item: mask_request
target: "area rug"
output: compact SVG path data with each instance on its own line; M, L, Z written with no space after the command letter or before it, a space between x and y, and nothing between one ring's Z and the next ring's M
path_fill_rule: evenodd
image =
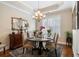
M56 57L55 52L53 51L50 52L50 50L46 55L46 52L44 50L41 55L38 55L38 50L35 50L33 54L32 55L32 51L30 49L25 51L23 55L23 52L22 47L15 50L12 50L10 53L11 56L9 57ZM61 57L62 50L63 46L59 47L57 49L57 56L60 57Z

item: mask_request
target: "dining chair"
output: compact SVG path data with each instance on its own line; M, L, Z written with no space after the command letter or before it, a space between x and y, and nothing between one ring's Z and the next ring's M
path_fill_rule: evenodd
M54 33L54 35L52 37L50 41L46 42L47 45L52 44L54 42L55 42L56 33Z
M28 38L24 41L23 46L23 55L26 48L26 50L31 49L31 51L34 47L33 42L32 42L27 39L29 39L29 32L28 35L27 34ZM33 51L32 50L32 52L33 52Z
M54 41L52 43L46 44L46 46L47 52L46 50L47 53L53 51L55 52L55 56L57 57L57 43L59 35L57 34L55 34L54 37Z
M32 50L33 49L33 45L29 42L23 45L23 55L26 48L26 50L31 49ZM33 51L32 51L33 52Z

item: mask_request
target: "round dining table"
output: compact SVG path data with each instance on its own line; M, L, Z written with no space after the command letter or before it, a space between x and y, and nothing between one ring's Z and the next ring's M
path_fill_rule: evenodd
M30 38L27 40L34 41L39 41L37 42L41 41L39 42L43 41L42 42L50 41L52 39L50 38Z
M41 55L43 50L45 50L47 49L44 49L43 42L47 42L51 40L51 38L37 38L33 37L35 38L29 38L28 40L35 42L38 42L39 44L38 48L36 48L32 49L34 50L38 49L38 54Z

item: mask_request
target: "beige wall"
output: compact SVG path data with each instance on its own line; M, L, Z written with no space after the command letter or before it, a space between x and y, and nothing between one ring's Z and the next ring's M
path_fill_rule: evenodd
M25 19L26 17L27 16L23 13L17 10L4 5L0 4L0 42L5 43L7 45L9 45L9 40L8 36L11 32L11 17L20 17Z
M72 33L72 11L70 10L66 10L60 13L61 15L61 37L64 39L66 39L65 35L66 33L66 31L71 31ZM62 41L64 41L63 39Z
M61 30L60 34L61 36L61 40L59 41L64 41L65 42L66 41L65 32L67 31L71 31L72 33L72 10L71 9L67 9L62 11L52 13L51 15L55 15L53 16L59 15L61 19L61 26L60 30Z

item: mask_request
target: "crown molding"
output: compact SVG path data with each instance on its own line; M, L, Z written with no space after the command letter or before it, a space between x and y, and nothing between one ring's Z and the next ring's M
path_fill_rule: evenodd
M31 13L20 8L13 5L6 2L2 2L1 0L0 4L1 3L7 6L15 9L23 13L29 15L33 15Z

